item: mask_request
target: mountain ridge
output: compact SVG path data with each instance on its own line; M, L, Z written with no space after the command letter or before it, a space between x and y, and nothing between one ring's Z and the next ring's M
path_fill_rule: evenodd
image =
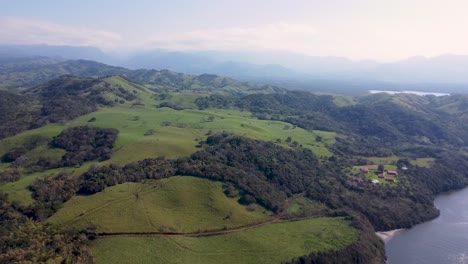
M67 49L75 50L81 47L39 46L20 46L19 50L25 50L29 52L18 52L0 45L0 65L2 59L9 56L19 58L27 56L48 56L59 60L74 59L85 59L98 61L103 63L135 69L142 68L162 70L169 69L178 72L198 75L207 73L230 77L244 81L250 81L265 84L272 84L292 89L300 89L323 93L332 93L358 95L366 93L370 90L408 90L456 93L467 93L468 81L468 56L464 55L444 54L434 57L415 56L404 60L380 63L372 60L351 60L343 57L331 56L312 56L281 51L256 52L220 51L182 51L150 50L137 53L129 53L125 55L106 54L101 51L94 55L88 50L95 50L89 47L83 47L83 51L76 54L68 55ZM41 52L45 48L49 52Z

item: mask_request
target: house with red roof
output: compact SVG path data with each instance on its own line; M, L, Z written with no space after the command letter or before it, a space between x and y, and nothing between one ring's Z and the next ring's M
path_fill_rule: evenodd
M395 170L387 170L387 173L391 175L398 175L398 172Z

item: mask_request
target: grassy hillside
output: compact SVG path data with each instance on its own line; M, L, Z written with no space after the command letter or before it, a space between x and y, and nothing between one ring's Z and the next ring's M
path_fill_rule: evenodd
M295 140L300 145L313 151L319 156L330 156L331 154L327 147L335 143L336 134L331 132L317 131L307 131L284 122L259 120L251 116L250 112L242 112L234 110L185 110L177 111L170 108L154 108L150 102L143 106L133 106L129 103L109 108L102 108L95 112L80 117L64 125L51 124L34 130L27 131L0 141L0 156L16 146L23 144L32 138L39 137L45 142L50 141L52 137L57 135L64 129L71 126L88 125L106 128L115 128L120 131L111 158L103 163L108 164L114 163L125 164L147 158L164 157L178 157L190 155L197 150L196 146L207 137L208 132L216 132L229 131L239 135L251 138L275 142L283 146L294 148ZM27 174L19 181L2 185L0 189L9 193L11 199L18 199L25 204L32 201L27 197L30 192L25 188L37 178L45 177L61 170L53 170L39 173ZM29 152L26 156L30 156L31 163L39 158L54 155L55 150L46 148L42 145ZM80 168L64 169L68 171L84 172L90 164L86 164ZM96 119L92 122L88 122L92 118ZM317 136L322 138L317 142ZM11 166L3 164L4 168ZM154 132L148 134L148 130ZM292 138L289 142L288 137Z
M126 183L111 187L102 192L89 196L78 196L65 203L64 207L51 217L48 222L56 225L80 228L85 228L91 223L97 226L97 232L196 232L200 230L212 230L242 226L262 221L270 217L270 213L261 207L256 208L255 211L249 211L237 202L237 198L228 198L223 192L222 183L191 177L173 177L166 179L144 183Z
M38 128L51 123L65 123L87 113L94 112L100 107L106 106L108 107L126 103L135 106L143 105L150 102L154 93L141 85L126 80L121 77L116 76L96 79L94 78L79 78L71 76L62 76L60 77L35 87L22 94L17 94L4 91L0 91L0 139L20 133L27 130Z
M278 223L234 233L216 236L204 237L119 237L98 239L93 246L93 253L97 263L201 263L205 264L214 263L279 263L291 260L293 258L315 252L341 249L357 240L358 231L350 227L349 222L339 218L317 218L308 220L286 223Z
M94 117L97 119L91 124L96 126L117 128L120 132L116 145L116 151L109 162L125 163L151 157L165 156L170 157L184 156L193 153L198 141L206 139L206 134L210 131L214 132L229 131L236 134L252 138L276 142L278 138L283 146L290 146L295 141L312 150L319 156L330 156L331 152L325 146L334 144L336 135L335 133L319 131L310 132L293 126L287 123L278 121L266 121L253 118L250 113L231 110L217 110L209 111L187 110L177 111L169 108L131 107L122 106L111 108L105 108L98 111L81 117L73 121L69 125L85 125L90 118ZM153 135L143 136L151 129L155 130ZM323 140L319 142L316 140L317 136L321 136ZM286 142L288 137L292 137L290 142Z

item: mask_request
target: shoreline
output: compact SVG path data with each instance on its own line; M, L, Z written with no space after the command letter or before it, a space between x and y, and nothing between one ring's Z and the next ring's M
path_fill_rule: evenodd
M386 243L392 239L395 235L405 230L406 229L393 229L395 230L391 230L382 232L376 232L375 234Z

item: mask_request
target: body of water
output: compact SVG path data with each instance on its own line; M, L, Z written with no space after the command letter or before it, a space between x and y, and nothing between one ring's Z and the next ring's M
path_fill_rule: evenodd
M381 90L371 90L368 92L372 94L379 93L397 94L402 93L409 94L413 94L422 96L429 95L440 96L444 96L451 95L448 93L443 93L429 92L411 91L399 91Z
M468 187L462 190L441 195L436 198L435 203L436 207L440 209L441 213L439 217L429 222L424 223L399 233L386 243L386 250L388 258L388 263L393 264L462 264L468 264Z

